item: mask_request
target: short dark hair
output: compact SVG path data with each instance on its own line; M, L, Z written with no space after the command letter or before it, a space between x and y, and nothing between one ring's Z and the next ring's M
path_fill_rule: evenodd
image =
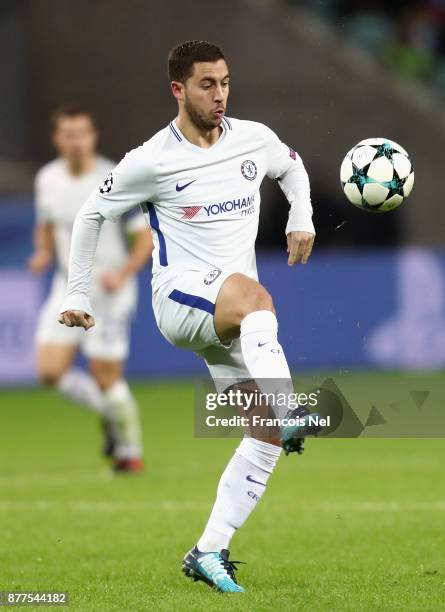
M178 81L184 83L193 73L193 64L199 62L215 62L221 59L226 60L225 54L221 48L214 44L204 41L194 40L192 41L187 41L178 45L171 50L168 57L168 73L170 81Z
M70 118L80 116L87 116L89 117L94 128L96 128L96 122L94 116L90 110L80 105L71 104L61 106L54 110L50 117L50 122L51 130L55 131L57 128L59 120L65 118Z

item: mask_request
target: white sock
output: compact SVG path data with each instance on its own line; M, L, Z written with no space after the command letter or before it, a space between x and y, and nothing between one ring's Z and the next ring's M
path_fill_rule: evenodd
M282 348L277 338L278 324L275 314L270 311L263 310L248 314L241 322L240 331L241 348L245 363L252 377L256 382L262 393L279 395L293 393L293 385L288 365ZM282 418L287 412L287 400L285 404L277 405L276 416Z
M242 526L264 493L268 479L274 468L281 452L279 447L251 438L244 438L231 459L222 475L218 486L216 499L206 527L197 544L198 549L202 552L216 552L229 547L230 541L236 530Z
M142 454L141 432L138 407L126 381L121 379L115 382L104 394L105 405L104 416L113 428L113 435L116 441L115 458L120 459L127 459L140 458Z
M104 397L100 388L92 376L86 372L78 368L73 368L63 375L57 385L57 389L66 397L73 402L85 405L95 411L102 414L104 410Z

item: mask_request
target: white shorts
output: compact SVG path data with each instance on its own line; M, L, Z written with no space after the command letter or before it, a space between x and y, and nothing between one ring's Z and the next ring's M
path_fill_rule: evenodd
M56 273L50 293L42 308L39 318L35 339L37 345L54 344L72 346L78 346L87 358L120 361L126 360L129 350L130 320L137 304L137 287L135 278L129 280L123 288L117 293L108 293L103 290L93 280L91 299L95 317L95 326L86 332L81 328L70 328L57 322L57 319L66 288L66 280L64 276Z
M163 336L172 344L178 347L191 350L204 359L219 392L227 387L226 381L229 379L235 383L252 379L244 361L239 338L226 345L222 344L216 333L214 325L214 311L218 294L223 283L233 273L212 269L182 271L153 292L153 309L158 326Z

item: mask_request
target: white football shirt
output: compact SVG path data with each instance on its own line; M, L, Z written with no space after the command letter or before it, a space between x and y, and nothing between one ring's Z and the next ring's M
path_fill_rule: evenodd
M225 118L222 122L222 132L219 139L212 147L205 149L190 143L182 134L174 120L142 145L128 153L86 203L85 209L98 212L107 220L116 221L123 213L140 204L153 230L155 247L153 258L153 283L154 289L180 270L213 268L240 272L257 279L254 244L257 235L260 206L260 185L265 175L278 180L292 208L286 232L299 230L314 233L308 178L300 157L263 124L250 121Z
M93 190L109 173L115 165L112 161L97 155L95 166L88 172L77 177L71 174L65 160L59 158L43 166L36 175L35 184L35 200L37 223L53 223L58 271L67 276L71 236L74 221L79 210ZM127 250L123 225L105 222L102 228L94 264L94 273L116 269L124 265L127 258ZM142 215L138 215L139 219L133 218L126 223L126 231L134 231L146 227Z

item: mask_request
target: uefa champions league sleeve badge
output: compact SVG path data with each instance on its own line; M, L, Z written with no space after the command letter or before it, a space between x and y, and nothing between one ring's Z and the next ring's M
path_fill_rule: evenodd
M110 192L112 188L113 182L113 175L111 172L104 181L99 188L100 193L102 194L106 194Z

